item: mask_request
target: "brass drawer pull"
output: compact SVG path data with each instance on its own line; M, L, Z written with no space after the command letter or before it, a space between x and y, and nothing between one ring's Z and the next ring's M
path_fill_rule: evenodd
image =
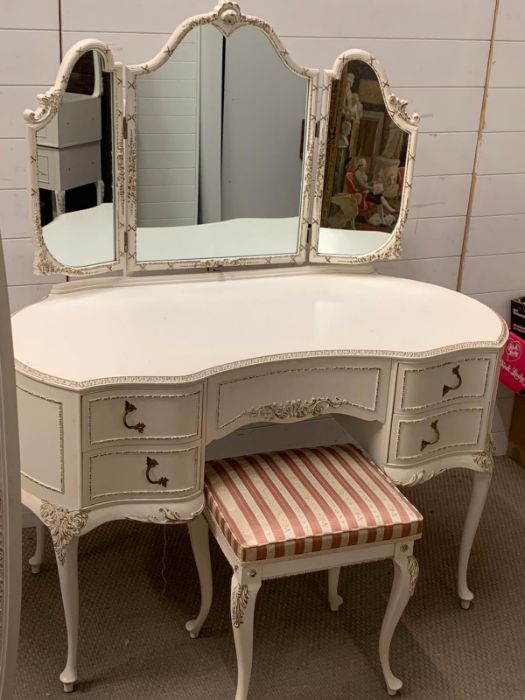
M147 466L146 469L146 477L149 483L154 484L159 484L164 487L166 487L168 482L168 477L161 477L157 480L152 480L150 477L150 472L154 467L158 466L158 461L147 456L146 461Z
M438 421L437 419L431 423L430 427L434 432L436 436L433 441L421 440L421 453L427 446L436 444L440 438L440 433L438 427Z
M460 365L457 365L452 369L452 373L456 376L457 382L455 386L450 386L446 384L443 386L442 395L443 397L450 391L458 389L462 384L462 378L460 374Z
M123 418L123 422L126 428L131 430L135 430L142 434L146 426L143 422L139 422L134 425L128 424L127 420L127 416L131 413L137 410L135 406L126 400L125 403L125 412Z

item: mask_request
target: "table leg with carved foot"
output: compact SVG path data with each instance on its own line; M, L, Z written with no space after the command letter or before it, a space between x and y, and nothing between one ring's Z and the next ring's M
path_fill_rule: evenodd
M467 572L469 559L473 543L482 514L490 486L492 475L492 470L481 472L474 472L473 477L473 484L471 498L464 525L459 555L457 588L461 606L464 610L469 608L474 596L467 583Z
M44 556L46 527L39 519L36 519L36 524L35 528L36 532L36 543L34 555L28 560L33 574L38 574L40 571Z
M197 638L204 623L208 615L212 602L213 588L209 544L208 526L203 515L200 515L189 523L188 527L193 554L199 577L201 596L201 603L199 612L196 618L187 622L186 627L190 634L190 638Z
M79 537L73 537L63 552L56 552L58 571L66 624L68 649L66 665L59 678L63 684L64 693L75 691L77 679L77 664L79 617L78 561L78 549Z

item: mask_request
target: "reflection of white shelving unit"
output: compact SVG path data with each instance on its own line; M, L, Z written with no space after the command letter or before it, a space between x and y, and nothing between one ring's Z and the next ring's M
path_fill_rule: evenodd
M92 95L65 92L59 111L49 124L38 132L37 138L38 160L38 184L40 188L54 191L54 216L65 213L65 191L88 184L95 183L97 187L97 204L103 203L104 187L102 177L100 141L102 137L101 120L101 79L99 62L95 59L95 88Z

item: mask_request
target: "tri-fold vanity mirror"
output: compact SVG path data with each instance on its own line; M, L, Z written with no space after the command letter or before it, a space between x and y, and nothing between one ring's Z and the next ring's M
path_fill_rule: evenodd
M137 271L326 263L362 264L399 255L400 238L408 213L418 115L407 115L406 103L392 94L386 77L375 57L358 49L339 55L332 70L323 73L296 64L268 23L242 14L237 3L222 1L212 12L187 19L154 58L140 65L122 66L104 43L90 39L75 44L64 57L54 87L38 98L40 106L25 113L29 136L32 209L35 243L35 270L42 274L90 275L118 270Z

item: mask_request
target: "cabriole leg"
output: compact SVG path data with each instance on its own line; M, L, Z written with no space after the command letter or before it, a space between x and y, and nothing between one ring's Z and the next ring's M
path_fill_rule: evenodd
M253 630L255 605L258 592L261 586L261 581L248 584L240 584L234 572L231 585L231 616L237 660L238 678L235 700L247 700L252 666L253 646Z
M487 497L492 477L492 471L476 472L473 475L473 484L471 498L467 513L465 520L459 554L457 588L461 606L464 610L469 608L474 596L467 583L467 572L469 559L473 543L482 514Z
M39 574L44 557L45 541L46 529L44 524L36 517L36 524L35 528L36 532L36 543L34 555L28 560L33 574Z
M77 660L79 616L78 565L78 550L79 538L75 535L62 553L63 561L59 552L57 552L57 563L67 631L68 648L66 666L60 675L60 679L64 687L64 692L73 692L77 681Z
M380 632L379 647L380 661L389 695L395 695L403 685L401 680L392 673L390 665L390 644L398 622L415 588L418 574L418 564L414 556L397 555L393 558L394 570L394 577L390 596Z
M186 627L190 634L190 638L197 638L209 612L212 602L213 588L209 544L208 525L203 515L200 515L188 524L190 538L193 554L197 569L200 583L201 599L201 603L199 612L196 618L187 622Z
M328 598L331 611L337 612L343 602L343 598L338 594L338 587L340 575L340 567L328 570Z

